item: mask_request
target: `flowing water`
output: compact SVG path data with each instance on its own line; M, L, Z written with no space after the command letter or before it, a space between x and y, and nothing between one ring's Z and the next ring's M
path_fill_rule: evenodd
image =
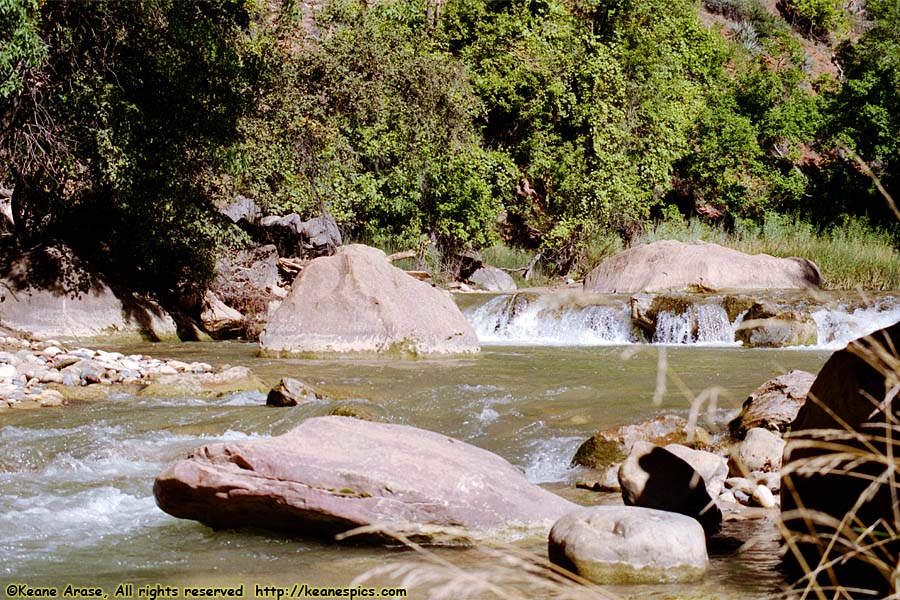
M194 447L214 441L250 439L284 433L308 417L327 414L338 405L351 404L382 419L439 431L495 452L523 468L528 478L584 504L605 501L598 495L573 488L577 474L568 464L578 444L597 430L641 420L661 411L687 414L693 395L715 385L720 408L737 409L748 393L767 378L794 367L816 372L829 355L829 347L757 351L736 346L719 329L718 345L661 346L632 344L618 325L616 306L557 312L556 325L514 318L488 335L478 315L492 300L466 307L467 314L487 342L480 356L413 361L384 359L282 360L257 358L254 344L206 343L129 347L127 351L214 363L248 365L269 385L288 375L317 385L333 399L287 409L266 408L262 393L242 393L206 401L191 397L168 399L121 396L106 401L30 411L0 411L0 584L25 583L33 586L102 585L110 596L119 583L182 586L203 583L245 583L252 598L253 586L305 582L315 586L347 585L357 576L383 563L398 564L414 559L410 552L391 548L331 544L261 532L213 531L197 523L171 518L156 507L151 493L154 476ZM688 586L658 586L616 589L622 597L772 597L783 583L776 569L776 534L766 522L731 523L711 548L712 568L704 583ZM869 315L832 319L835 332L876 328L887 309ZM661 406L652 405L660 365L670 374ZM440 555L464 565L475 560L462 550L441 550ZM736 550L735 538L758 532L760 544ZM543 553L544 540L518 540L519 545ZM716 315L709 312L710 331L715 331ZM672 327L674 341L686 339ZM428 597L422 589L410 597Z

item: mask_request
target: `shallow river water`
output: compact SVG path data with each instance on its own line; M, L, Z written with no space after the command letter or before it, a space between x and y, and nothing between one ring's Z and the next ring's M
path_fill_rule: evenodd
M338 405L351 404L382 419L439 431L495 452L523 468L528 478L584 504L604 501L600 495L573 488L577 474L567 466L578 444L597 430L644 419L660 411L687 414L692 396L715 385L720 408L737 409L748 393L767 378L794 367L816 372L829 354L824 350L749 350L738 347L650 346L559 347L486 345L477 357L431 360L283 360L257 358L255 345L239 343L199 343L175 345L128 346L130 353L250 366L268 385L287 375L315 384L335 399L288 409L265 408L263 394L245 393L209 400L190 398L158 399L123 396L107 401L33 411L0 412L0 582L61 587L68 583L103 586L110 598L119 583L181 586L204 583L244 583L251 598L256 584L307 583L318 586L342 586L376 566L415 560L411 552L398 549L330 544L258 532L215 532L199 524L170 517L155 507L151 489L155 475L196 446L215 441L244 439L281 434L308 417L327 414ZM776 538L773 527L763 522L731 523L710 547L712 569L704 582L694 585L615 589L620 597L765 598L778 594L783 583L776 569ZM659 407L653 404L662 352L667 373L667 390ZM480 562L468 550L444 550L438 554L464 566ZM748 528L759 535L760 543L735 554L735 534L746 536ZM545 553L544 540L518 540L517 546ZM410 598L427 598L427 591L411 589Z

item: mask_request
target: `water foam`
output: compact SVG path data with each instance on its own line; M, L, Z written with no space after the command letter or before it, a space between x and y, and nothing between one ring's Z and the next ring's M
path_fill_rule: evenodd
M511 343L525 345L577 346L629 344L633 342L630 318L630 307L626 304L576 306L568 304L566 298L548 295L529 298L519 295L509 296L499 296L473 310L467 311L466 316L481 342L492 343Z
M519 294L498 296L479 306L467 309L465 315L482 343L557 346L586 346L625 345L641 343L641 336L633 325L629 299L605 299L602 304L592 304L579 297L567 294ZM741 321L741 315L732 323L720 300L708 297L680 311L661 311L657 314L652 343L666 345L697 345L736 346L735 331ZM818 345L802 347L808 350L831 350L843 347L850 341L879 329L900 321L900 299L885 295L865 308L852 308L846 304L831 308L822 308L809 313L816 322L818 330ZM798 306L801 313L811 309L802 300Z

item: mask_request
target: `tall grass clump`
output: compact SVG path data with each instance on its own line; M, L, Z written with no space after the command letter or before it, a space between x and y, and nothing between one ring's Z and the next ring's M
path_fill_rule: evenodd
M900 502L897 495L900 478L900 411L894 404L900 385L900 328L896 325L855 341L829 359L815 383L787 440L782 471L782 534L785 541L789 569L801 572L795 588L801 598L900 598Z
M719 244L749 254L763 253L781 257L800 257L812 260L819 266L825 288L833 289L900 290L900 255L890 235L884 231L870 228L863 220L847 219L841 224L820 232L811 224L792 220L788 217L773 215L760 224L740 220L730 232L723 227L710 225L697 219L664 221L646 231L636 242L650 242L665 239L673 239L686 242L700 240Z

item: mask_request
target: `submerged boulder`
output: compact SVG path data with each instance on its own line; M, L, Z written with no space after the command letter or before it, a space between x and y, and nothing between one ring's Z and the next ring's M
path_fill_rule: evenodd
M734 437L742 439L748 430L755 428L762 428L782 434L794 419L806 400L810 388L816 376L805 371L795 369L785 374L767 381L751 393L743 403L741 413L729 423L729 430Z
M726 289L818 289L821 284L821 277L817 266L810 260L799 258L778 258L763 254L749 255L714 244L698 241L687 243L669 240L664 240L633 247L606 260L587 275L584 284L584 290L602 293L624 293L678 291L710 291Z
M561 518L552 528L549 537L549 557L552 562L598 584L642 584L688 582L700 580L709 566L704 532L697 520L680 514L647 508L614 506L595 506L574 511Z
M28 333L39 339L74 339L113 338L144 339L153 341L178 339L176 324L169 314L153 302L113 285L78 258L72 249L62 244L39 247L21 255L0 257L0 321L7 327Z
M897 457L900 452L896 439L900 407L897 398L900 382L900 322L851 342L845 349L835 352L824 365L810 388L807 400L790 427L782 470L782 518L787 536L802 559L790 551L784 556L789 569L797 578L822 564L830 566L822 571L822 585L873 590L866 596L860 590L855 597L885 597L897 593L896 567L900 548L897 533L900 529L896 495Z
M149 384L142 388L139 393L143 396L160 397L195 396L210 397L246 391L264 391L265 387L261 380L248 368L243 366L235 366L212 372L193 373L189 372L182 372L162 373L151 379Z
M315 535L330 535L361 526L378 524L387 528L427 536L447 528L490 530L524 526L546 528L577 506L527 481L520 471L497 455L438 433L406 426L333 416L308 419L287 434L267 439L213 444L201 447L157 477L153 490L159 507L173 516L197 520L215 528L257 527Z
M408 275L388 262L382 251L362 245L352 245L340 248L334 256L314 259L295 281L290 293L275 313L260 336L261 353L268 356L331 352L398 352L418 355L478 352L479 346L475 333L449 295Z

